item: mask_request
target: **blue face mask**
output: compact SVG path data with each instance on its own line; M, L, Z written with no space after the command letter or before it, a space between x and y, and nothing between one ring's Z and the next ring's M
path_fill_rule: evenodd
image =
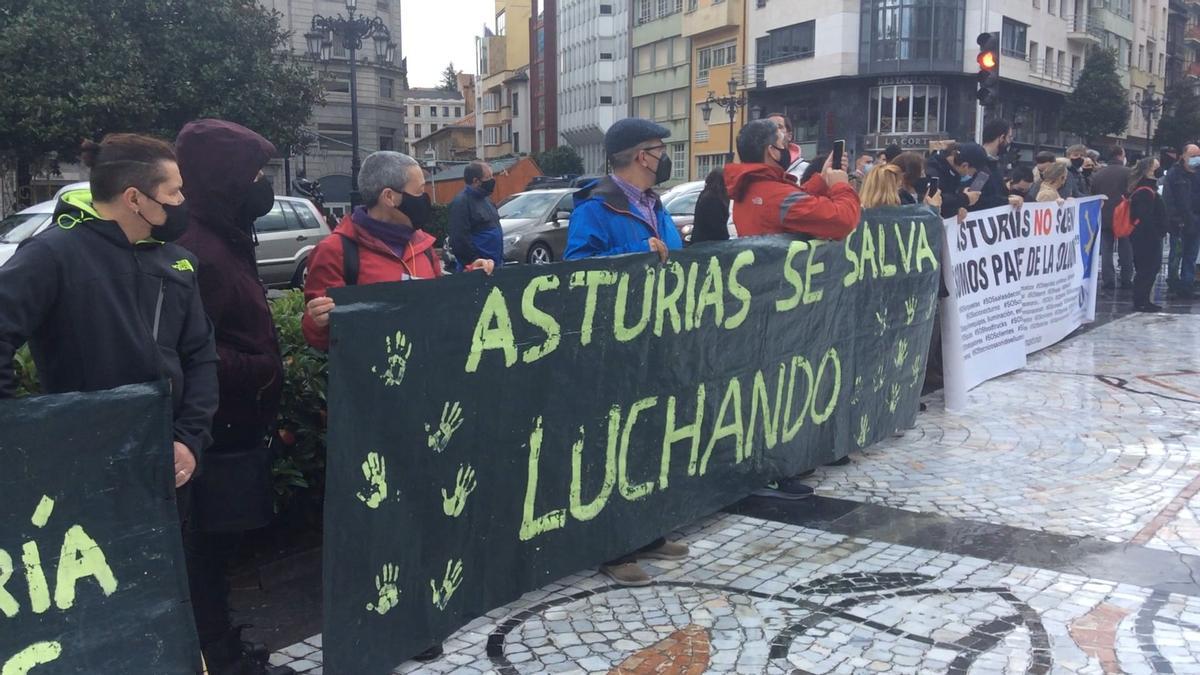
M1200 169L1200 156L1196 156L1188 158L1187 163L1190 168L1195 169Z
M969 175L965 175L960 177L960 184L966 185L970 184L973 180L974 176Z

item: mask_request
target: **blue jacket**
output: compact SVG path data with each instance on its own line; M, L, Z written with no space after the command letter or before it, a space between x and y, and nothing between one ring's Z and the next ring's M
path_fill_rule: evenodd
M487 195L480 191L468 186L451 201L448 219L448 231L450 247L461 268L479 259L491 259L498 269L503 263L503 233L497 208L492 203Z
M663 241L669 250L677 250L683 247L681 238L671 217L658 200L655 205L658 232L643 218L635 212L621 188L609 176L587 184L575 194L575 206L570 221L564 258L569 261L594 257L650 252L649 239L656 236Z

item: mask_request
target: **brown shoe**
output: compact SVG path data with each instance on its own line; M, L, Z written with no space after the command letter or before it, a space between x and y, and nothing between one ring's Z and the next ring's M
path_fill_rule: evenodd
M643 587L651 584L651 577L635 562L631 562L614 565L602 565L599 570L621 586L630 587Z
M662 545L654 549L635 554L640 558L666 560L682 560L687 558L689 554L689 549L687 545L676 542L669 541L665 541Z

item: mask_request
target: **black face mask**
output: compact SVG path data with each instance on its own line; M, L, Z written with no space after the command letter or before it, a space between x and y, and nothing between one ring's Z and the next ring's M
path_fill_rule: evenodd
M655 172L655 186L671 179L673 169L672 165L672 161L670 157L666 155L665 149L662 154L658 156L658 163Z
M432 221L432 206L430 196L426 194L415 196L406 193L402 193L402 201L396 208L407 217L414 226L418 227L430 224Z
M266 178L255 181L252 185L241 208L241 214L243 218L251 222L267 214L274 207L275 197L272 184Z
M159 202L151 197L147 196L149 200L159 205L164 211L166 218L162 224L151 223L140 211L136 213L148 224L152 226L151 237L157 241L166 243L178 240L187 229L189 219L188 214L188 206L186 202L179 205L170 205Z
M1081 170L1081 172L1083 176L1088 177L1086 176L1091 176L1094 170L1094 169L1090 168L1086 168Z
M1073 168L1077 170L1083 166L1084 160L1083 158L1074 158L1070 160L1070 161Z
M785 146L782 148L775 146L771 146L780 151L779 163L785 172L791 166L792 162L791 152L789 146Z
M496 186L496 182L495 177L487 180L480 183L479 188L482 191L487 195L491 195L494 191Z

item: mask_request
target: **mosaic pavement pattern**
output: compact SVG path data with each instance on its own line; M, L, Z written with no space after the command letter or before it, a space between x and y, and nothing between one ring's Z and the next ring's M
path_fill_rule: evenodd
M575 574L465 626L445 643L446 656L430 664L405 664L396 673L526 674L537 673L637 674L764 673L1196 673L1200 674L1200 597L1174 595L1133 585L843 535L724 513L681 531L693 554L687 561L648 564L657 582L646 589L619 589L598 574ZM855 456L852 465L822 470L815 479L821 494L945 516L1200 555L1200 371L1200 316L1135 316L1115 322L1032 357L1028 369L978 387L967 414L947 415L936 397L907 434ZM273 654L272 662L289 664L301 672L322 675L320 636Z

